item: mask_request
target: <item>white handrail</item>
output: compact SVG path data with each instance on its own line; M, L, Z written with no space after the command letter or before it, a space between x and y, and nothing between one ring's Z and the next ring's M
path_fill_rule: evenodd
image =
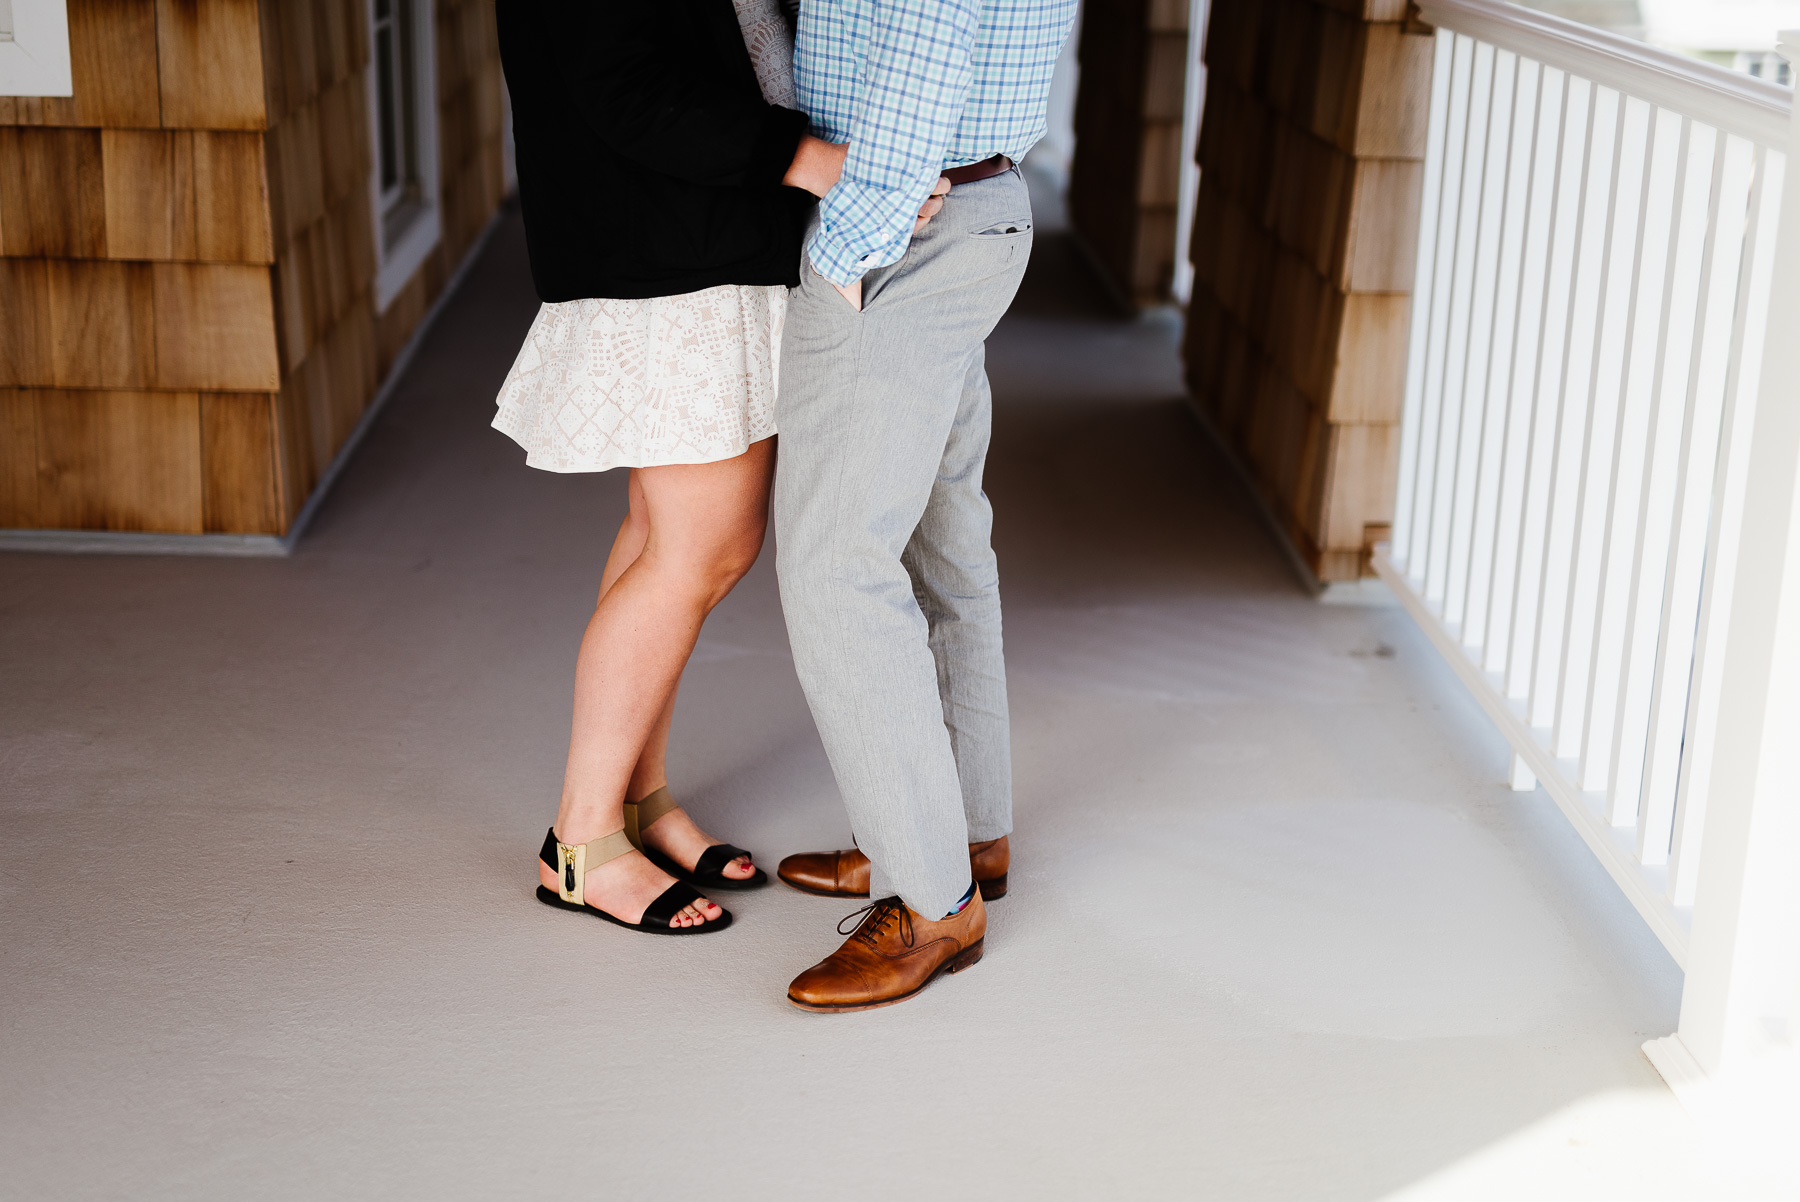
M1498 0L1416 0L1427 22L1570 72L1765 145L1784 145L1793 92L1789 88L1599 29Z

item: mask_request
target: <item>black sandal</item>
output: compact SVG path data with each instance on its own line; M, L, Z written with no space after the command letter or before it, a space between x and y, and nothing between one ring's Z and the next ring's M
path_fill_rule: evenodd
M752 877L738 879L725 876L722 870L737 858L753 859L751 852L729 844L714 844L704 851L692 869L684 868L662 853L645 845L641 834L667 813L679 807L665 785L637 802L626 801L624 807L626 824L625 833L630 842L657 866L678 880L709 890L750 890L766 885L769 878L761 868L755 866Z
M539 901L560 909L590 913L627 929L665 935L693 935L726 928L733 922L731 912L721 909L721 915L694 926L678 927L669 925L672 919L690 904L704 897L690 884L677 881L648 905L638 923L630 923L584 901L584 881L586 873L635 849L622 830L585 843L572 845L560 842L551 827L539 856L542 862L558 874L558 891L539 885L536 892Z

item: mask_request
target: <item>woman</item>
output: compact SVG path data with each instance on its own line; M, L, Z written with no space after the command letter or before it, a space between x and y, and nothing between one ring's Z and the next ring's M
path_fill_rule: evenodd
M651 933L694 934L724 929L732 916L700 892L766 884L748 851L711 841L668 796L664 760L676 687L704 619L756 560L763 539L774 453L773 405L782 319L810 204L835 182L846 150L811 137L793 101L792 38L775 0L504 0L497 6L502 59L512 100L520 195L534 283L544 304L500 393L494 425L524 446L529 465L558 472L629 468L629 511L612 546L577 662L573 728L560 807L540 857L539 900Z

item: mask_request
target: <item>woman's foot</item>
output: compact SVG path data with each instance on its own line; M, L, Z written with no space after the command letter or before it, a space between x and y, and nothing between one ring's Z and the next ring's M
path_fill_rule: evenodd
M705 851L720 841L709 838L682 809L676 808L663 815L641 832L644 843L676 863L691 870ZM756 870L751 856L747 855L731 860L721 871L721 875L731 880L744 880L753 876Z
M650 904L676 882L639 852L632 851L587 872L583 889L585 902L629 923L639 923ZM681 909L670 921L670 927L694 927L719 918L723 909L709 899L703 898ZM540 882L546 889L557 890L559 883L555 871L539 862Z

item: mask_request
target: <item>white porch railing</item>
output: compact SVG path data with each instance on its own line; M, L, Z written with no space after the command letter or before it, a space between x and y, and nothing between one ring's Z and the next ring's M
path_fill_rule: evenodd
M1418 0L1438 30L1394 536L1376 567L1446 655L1515 748L1514 787L1543 784L1688 975L1680 1037L1649 1049L1667 1077L1716 1072L1735 1048L1792 1042L1800 920L1789 878L1800 873L1800 773L1788 759L1800 727L1800 605L1789 547L1800 429L1800 190L1782 200L1793 104L1790 90L1495 0ZM1755 866L1772 846L1790 849L1777 868Z

